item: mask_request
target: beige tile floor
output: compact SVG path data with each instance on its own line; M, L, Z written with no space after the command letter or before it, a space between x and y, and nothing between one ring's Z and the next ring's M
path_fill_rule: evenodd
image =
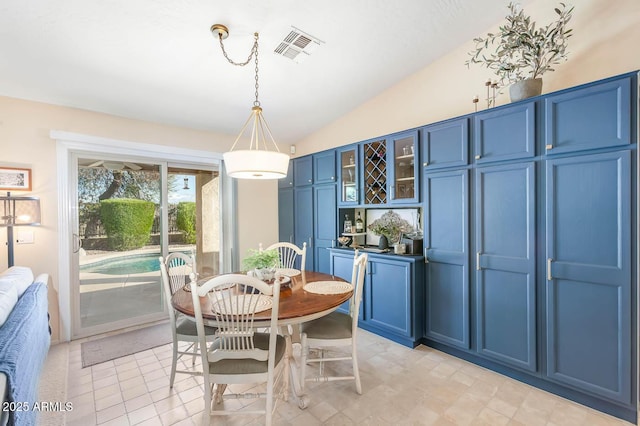
M561 426L580 425L631 425L623 421L513 380L430 348L422 346L412 350L362 330L358 337L363 394L357 396L353 382L310 383L307 390L311 400L308 408L302 410L293 402L280 402L274 418L275 425L555 425ZM169 389L168 382L171 360L171 346L167 345L87 368L81 366L80 341L69 342L67 400L73 403L74 409L66 415L66 425L198 425L202 423L202 379L178 374L173 390ZM228 419L216 417L211 424L258 425L264 423L256 416L241 416Z

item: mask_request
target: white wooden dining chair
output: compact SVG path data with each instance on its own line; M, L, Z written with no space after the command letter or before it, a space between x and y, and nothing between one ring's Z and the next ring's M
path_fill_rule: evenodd
M268 284L254 277L241 274L227 274L215 277L200 286L192 282L191 287L196 323L201 346L205 344L205 325L200 302L200 297L209 297L212 305L211 312L214 316L218 328L216 340L209 346L208 351L201 352L204 381L204 424L209 425L211 415L236 415L259 414L265 415L264 424L271 425L273 413L276 407L277 396L286 397L287 377L289 359L286 355L286 339L278 333L277 325L279 306L280 286ZM225 406L225 399L258 398L265 400L264 409L251 404L245 409L238 409L238 405ZM271 309L270 320L266 325L270 331L266 333L259 333L254 325L255 313ZM225 393L228 385L240 384L239 389L255 392L256 388L247 388L246 384L266 383L266 392L255 393ZM217 384L214 398L213 384ZM276 388L283 388L280 392L276 394ZM246 406L247 402L242 402L241 406Z
M349 302L349 313L335 311L325 316L309 322L302 323L300 327L302 348L300 373L301 379L301 387L304 392L306 382L310 381L317 382L324 382L342 380L355 380L357 393L362 394L357 358L356 334L357 332L359 311L362 298L363 285L368 257L366 253L360 254L355 251L351 281L353 288L353 294ZM347 361L352 360L353 375L347 376L329 376L325 374L325 362ZM346 347L350 347L350 354L342 353L327 358L327 347ZM318 373L314 376L307 377L307 363L319 363ZM317 357L310 358L311 352L318 353Z
M192 274L195 278L195 260L190 256L178 252L167 255L166 260L159 256L161 275L166 302L168 306L172 336L172 364L170 378L170 388L173 387L176 373L195 375L201 375L201 371L193 370L177 370L178 360L185 355L192 355L192 367L197 359L199 343L195 321L174 310L170 305L171 298L176 291L184 291L183 288L190 283L188 279ZM215 327L206 327L207 341L215 339ZM188 347L184 350L180 350L180 342L189 342Z
M266 248L266 250L272 250L274 249L278 251L280 259L280 263L279 267L284 268L295 268L303 271L305 270L306 256L306 242L304 242L302 248L300 248L292 243L284 242L279 242L273 244Z

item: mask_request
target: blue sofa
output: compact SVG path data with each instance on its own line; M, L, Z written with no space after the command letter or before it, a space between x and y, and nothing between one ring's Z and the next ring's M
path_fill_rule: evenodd
M48 313L48 293L47 286L48 274L41 274L27 287L17 301L13 309L0 329L0 397L3 410L0 410L0 425L7 424L11 426L35 425L38 412L32 408L38 399L38 384L40 373L50 345L50 331Z

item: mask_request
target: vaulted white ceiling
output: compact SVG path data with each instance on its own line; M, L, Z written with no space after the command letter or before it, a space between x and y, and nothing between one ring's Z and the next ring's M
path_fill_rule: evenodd
M213 23L224 23L231 30L224 46L235 61L246 60L253 42L253 32L259 32L260 99L267 120L277 140L283 143L293 143L324 126L460 45L481 34L504 17L508 11L504 0L227 0L4 0L0 4L0 95L74 107L125 117L236 135L249 114L254 98L254 66L236 67L226 61L209 29ZM323 41L312 54L299 63L275 54L274 50L293 26Z

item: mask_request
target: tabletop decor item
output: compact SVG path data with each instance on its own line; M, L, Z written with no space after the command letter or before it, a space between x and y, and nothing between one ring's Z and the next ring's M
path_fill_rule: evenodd
M379 248L383 249L388 248L389 244L393 245L398 243L403 233L413 232L413 227L407 221L399 216L396 212L390 210L385 213L379 218L373 221L368 227L371 232L381 237L380 240ZM386 239L387 247L382 247Z
M273 280L275 275L276 269L279 263L279 255L278 251L274 249L270 250L258 250L250 249L249 251L250 255L243 260L243 267L248 271L247 274L254 276L259 279L265 281Z
M556 21L544 26L536 26L536 22L526 15L519 4L509 3L508 8L510 12L505 18L507 23L500 26L496 33L489 33L484 37L474 38L475 49L469 53L470 57L465 63L468 67L472 64L479 64L493 71L499 78L500 87L504 87L510 84L511 102L542 94L542 81L541 76L546 72L554 71L553 66L567 60L567 46L572 30L566 27L572 16L573 6L569 7L560 2L560 8L553 8L558 17Z

